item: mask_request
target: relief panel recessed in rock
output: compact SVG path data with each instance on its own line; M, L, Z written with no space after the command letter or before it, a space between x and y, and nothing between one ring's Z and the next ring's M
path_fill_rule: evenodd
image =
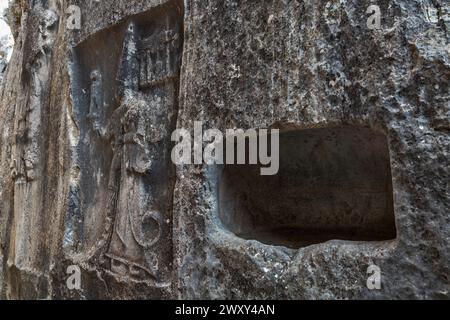
M85 260L102 266L104 271L114 276L131 278L136 281L164 284L169 282L172 268L172 202L174 183L174 168L170 158L171 142L171 133L175 128L178 109L178 98L183 39L183 10L179 2L171 2L143 14L131 17L119 25L95 35L74 49L73 97L82 97L74 100L75 110L80 129L80 135L74 162L81 172L72 183L69 212L66 225L66 251Z

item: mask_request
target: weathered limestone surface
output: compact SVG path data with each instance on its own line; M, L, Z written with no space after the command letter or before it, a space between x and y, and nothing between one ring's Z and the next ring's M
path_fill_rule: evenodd
M68 299L251 298L301 299L450 298L450 193L449 189L450 73L450 24L444 13L445 0L344 1L168 0L40 1L25 2L14 50L0 94L0 298ZM392 186L382 179L372 184L349 179L347 191L359 186L387 198L366 201L394 213L395 223L382 215L386 237L351 241L326 239L309 245L284 246L259 239L247 225L247 236L238 235L243 225L226 226L227 209L220 203L224 169L215 165L174 166L170 160L170 136L175 127L192 128L194 120L202 120L207 128L279 128L288 132L314 128L367 128L384 137L388 146ZM369 290L366 286L368 265L377 264L382 270L382 290ZM373 3L381 7L381 30L368 30L366 9ZM81 267L81 290L68 290L66 269L73 264ZM78 5L81 9L81 30L67 29L67 6ZM340 195L337 212L355 201L347 195ZM291 195L296 189L283 190L284 180L275 191ZM323 201L320 190L306 200ZM263 193L270 196L270 185ZM299 202L289 197L293 206Z

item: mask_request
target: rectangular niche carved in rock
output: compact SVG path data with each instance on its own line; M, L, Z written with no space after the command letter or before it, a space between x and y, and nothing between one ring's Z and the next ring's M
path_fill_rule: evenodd
M342 126L342 127L284 131L280 133L280 165L279 174L272 176L261 176L259 165L225 165L221 173L219 189L219 217L225 227L240 237L259 241L266 244L298 248L331 240L370 241L392 240L396 238L396 231L393 204L392 182L388 144L385 135L364 127Z

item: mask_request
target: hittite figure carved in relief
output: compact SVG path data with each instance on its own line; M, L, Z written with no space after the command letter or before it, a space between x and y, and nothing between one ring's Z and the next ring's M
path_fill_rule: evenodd
M172 190L170 152L170 135L176 114L178 78L181 56L181 42L178 27L167 18L164 24L157 26L149 37L135 23L131 23L126 33L120 76L122 88L120 105L114 112L101 136L112 143L113 155L108 185L107 226L103 244L102 262L110 272L116 275L130 277L137 281L153 281L159 283L166 283L171 271L171 198ZM91 78L100 81L101 77L94 72ZM91 88L95 91L100 84L94 82ZM91 107L97 105L91 101Z
M43 183L42 175L43 169L39 165L42 154L42 141L45 105L43 99L50 87L51 82L49 71L52 61L53 47L56 37L59 20L59 16L53 10L45 10L40 18L38 30L33 31L37 38L35 50L28 52L25 58L26 66L22 72L29 81L24 95L16 106L13 142L11 146L12 159L10 163L11 177L15 183L14 192L14 229L15 239L10 244L10 255L8 259L8 265L30 269L39 264L40 257L32 254L33 251L38 249L42 242L39 232L30 232L38 225L45 225L40 220L42 215L34 213L41 212L41 208L36 203L36 199L41 196ZM38 217L34 221L32 217Z

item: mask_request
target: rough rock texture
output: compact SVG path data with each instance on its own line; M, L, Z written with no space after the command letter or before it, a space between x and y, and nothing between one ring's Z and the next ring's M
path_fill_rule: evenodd
M2 83L4 74L11 55L13 48L13 43L14 43L12 34L10 29L4 18L0 16L0 83ZM0 14L3 8L0 6Z
M312 1L201 0L71 1L31 1L22 7L20 28L0 96L0 298L141 298L266 298L289 299L450 298L449 146L450 74L450 26L444 0ZM220 201L223 166L173 166L170 160L170 135L175 127L192 128L194 120L202 120L206 128L277 128L286 131L320 128L368 128L375 134L382 134L389 148L392 185L377 193L390 192L395 220L396 236L354 241L346 238L293 248L242 236L223 222L224 209ZM382 290L369 290L366 286L368 265L377 264L382 272ZM375 2L381 9L381 30L368 30L366 9ZM81 30L67 29L67 7L79 4L82 13ZM70 290L66 284L68 266L81 267L81 290ZM354 202L342 197L333 218L339 221L339 211ZM272 192L285 193L282 182ZM351 186L365 186L369 184L352 180Z

